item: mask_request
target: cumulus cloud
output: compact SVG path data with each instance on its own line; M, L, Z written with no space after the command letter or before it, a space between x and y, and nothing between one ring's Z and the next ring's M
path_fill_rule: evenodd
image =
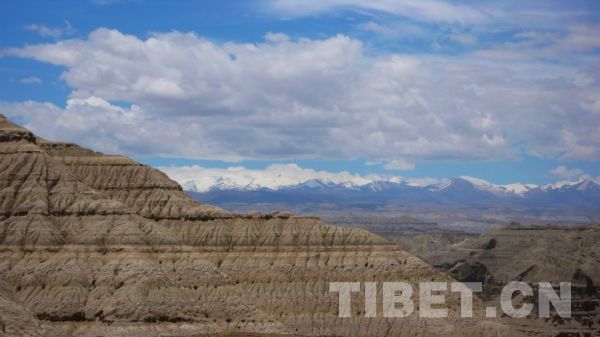
M595 177L578 168L569 168L563 165L561 165L556 167L549 171L550 174L566 181L585 180L593 180L600 183L600 176Z
M237 160L239 156L232 156L230 152L220 152L220 144L215 144L195 120L187 123L185 117L174 119L166 117L157 118L143 110L140 106L134 104L128 107L118 106L96 96L82 98L70 98L63 109L53 104L31 101L16 103L0 102L0 112L10 119L27 121L24 126L41 136L48 139L60 141L73 141L95 150L110 154L126 154L172 156L176 154L193 157L198 151L210 153L217 152L216 157L221 157L225 160Z
M51 37L55 39L61 38L63 36L73 35L76 31L69 21L65 20L64 25L59 27L52 27L42 24L30 24L23 27L25 30L30 31L37 32L40 36L45 37Z
M584 175L584 171L580 169L576 168L568 168L564 165L560 165L551 170L550 173L555 176L562 178L570 179L574 178L578 178L583 175Z
M415 164L407 161L404 159L397 159L384 164L383 168L387 170L411 170L415 169Z
M600 118L597 111L600 92L598 73L586 71L599 64L591 57L572 64L538 61L528 49L510 46L454 57L391 53L372 55L359 40L342 35L321 39L293 39L281 33L268 33L261 43L216 43L191 33L156 33L145 39L100 27L85 39L75 39L4 50L5 54L34 59L65 67L62 79L74 89L65 107L39 102L3 103L0 109L5 115L26 119L31 127L45 137L75 141L92 148L111 152L229 160L252 159L351 158L379 161L400 158L412 163L422 160L481 160L514 158L524 151L534 155L565 159L592 159L600 157ZM545 54L561 60L557 46L554 54Z

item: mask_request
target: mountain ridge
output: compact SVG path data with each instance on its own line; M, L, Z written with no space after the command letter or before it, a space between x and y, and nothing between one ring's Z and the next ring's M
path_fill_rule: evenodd
M313 188L324 187L329 188L333 187L338 188L356 189L363 188L370 188L375 191L382 185L423 187L432 190L441 190L454 183L459 182L467 182L477 188L495 193L503 194L522 195L532 190L539 189L544 191L568 188L575 185L585 184L600 187L600 183L591 178L561 181L554 183L541 185L526 183L495 184L479 178L462 175L443 180L439 182L430 184L418 183L413 179L403 179L398 177L384 178L376 178L368 182L360 184L350 180L338 182L335 182L329 179L322 179L316 178L292 183L275 185L276 186L257 183L253 181L249 183L239 183L230 178L221 178L212 184L206 185L202 188L198 188L196 182L192 180L179 181L186 191L201 193L209 191L222 190L270 190L274 191L288 189L297 189L303 187L309 187Z
M310 180L300 184L273 189L266 187L248 187L240 188L229 186L216 186L205 192L187 191L194 199L219 205L225 207L229 204L239 203L248 205L265 203L277 201L280 205L292 207L304 203L322 203L335 204L338 210L349 209L359 204L374 209L397 206L421 206L427 204L441 206L448 205L464 209L471 209L483 207L513 209L533 213L541 209L571 210L573 213L600 218L600 209L595 205L600 204L600 184L592 180L582 180L540 186L529 184L496 185L477 178L460 176L434 184L419 185L403 180L376 181L359 186L355 184L325 182L317 180Z
M337 294L328 292L328 281L400 280L416 284L423 280L453 281L451 277L381 237L365 230L344 228L328 225L313 217L300 217L287 213L234 213L190 199L178 184L156 169L121 156L109 156L66 143L46 141L0 116L0 336L20 337L139 336L208 336L216 334L252 334L270 336L443 336L453 333L471 337L486 335L500 337L515 336L516 330L497 320L458 320L460 299L455 295L448 296L449 318L427 322L416 317L391 321L382 317L368 318L358 314L350 321L338 317ZM482 303L476 300L475 309L482 315Z

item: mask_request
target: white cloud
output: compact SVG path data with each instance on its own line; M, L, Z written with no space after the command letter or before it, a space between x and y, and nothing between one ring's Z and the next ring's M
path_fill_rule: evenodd
M422 28L417 24L405 22L401 20L392 20L389 22L381 23L374 21L366 21L355 26L361 30L377 34L386 38L400 39L411 40L428 38L429 34L426 29Z
M45 37L51 37L57 39L63 36L73 35L76 31L69 21L65 20L63 27L52 27L42 24L30 24L23 27L25 30L30 31L37 32L40 36Z
M561 165L556 167L549 171L550 174L559 178L563 180L557 183L558 184L580 180L593 180L600 184L600 176L595 177L578 168L570 168L564 165Z
M580 169L576 168L568 168L563 165L559 165L561 166L556 167L550 171L551 174L558 177L563 178L571 179L572 178L578 178L583 175L584 175L584 171Z
M0 103L0 112L9 118L22 118L28 122L24 125L35 133L48 139L60 141L69 141L78 140L91 148L110 153L118 153L136 151L143 151L143 144L153 147L160 146L160 141L152 139L153 132L144 128L144 117L139 107L134 105L128 109L113 105L98 97L90 97L83 99L73 98L68 100L65 108L63 109L50 103L42 103L31 101L19 103Z
M345 8L351 8L389 13L400 16L409 17L413 19L429 22L470 23L483 23L488 21L490 14L483 10L470 6L453 4L448 2L435 0L371 0L367 1L363 0L305 0L301 1L293 0L269 0L266 4L270 10L287 15L294 16L300 16L326 12L336 9Z
M563 165L560 165L549 171L549 173L559 178L572 181L573 180L589 179L599 181L600 183L600 177L595 178L588 174L584 171L578 168L569 168Z
M577 52L592 50L600 48L600 31L600 25L576 25L569 27L568 32L564 38L558 41L558 48L560 48L564 51Z
M459 43L467 45L471 45L475 44L477 40L473 35L465 34L453 34L449 36L451 40Z
M285 34L281 33L267 32L267 34L265 34L265 41L276 43L280 43L289 42L290 40L289 36Z
M387 170L414 170L415 168L415 164L407 161L404 159L398 159L389 162L383 165L383 168Z
M42 82L42 80L37 77L33 76L29 77L26 77L19 80L20 83L27 84L41 84Z
M383 25L379 23L373 21L369 21L359 25L359 28L363 29L363 30L381 34L386 35L394 35L395 31L389 27Z
M29 126L47 138L74 141L95 149L137 155L141 154L229 160L252 159L357 158L382 162L398 157L412 163L422 160L478 160L515 158L521 149L531 154L566 159L594 159L600 156L600 118L597 107L600 94L598 72L588 71L599 64L591 58L570 64L561 63L562 54L554 54L555 62L540 62L529 49L509 46L457 57L390 53L372 56L359 40L340 35L318 40L292 39L282 33L268 33L262 43L216 43L189 33L157 33L144 40L118 31L101 28L91 33L87 39L75 39L6 50L4 54L31 58L65 67L62 79L74 89L65 109L46 103L27 102L0 104L1 113L27 119ZM124 108L109 102L128 102L132 107Z

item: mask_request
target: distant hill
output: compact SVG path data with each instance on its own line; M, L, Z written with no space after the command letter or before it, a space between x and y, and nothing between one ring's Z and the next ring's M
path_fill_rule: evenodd
M320 213L331 211L341 212L356 209L370 211L410 207L425 208L435 211L450 209L474 213L493 210L502 210L506 215L515 214L526 216L567 216L569 221L589 222L600 218L600 184L592 180L582 180L541 186L529 184L496 185L476 178L462 176L446 180L440 183L420 186L409 181L374 181L360 186L351 182L336 183L318 180L311 180L295 185L270 188L255 185L251 186L230 185L222 183L214 185L207 191L201 192L195 191L193 181L183 186L188 188L187 193L196 200L235 210L261 209L266 210L283 208L301 212Z

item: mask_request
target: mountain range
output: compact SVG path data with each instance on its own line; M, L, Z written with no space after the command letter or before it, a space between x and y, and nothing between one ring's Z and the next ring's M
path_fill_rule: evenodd
M380 209L385 207L418 205L451 206L467 209L500 208L527 210L535 212L541 209L562 210L569 210L569 213L596 218L600 215L600 184L593 180L564 181L558 183L540 186L531 184L519 184L497 185L478 178L460 176L432 184L419 184L409 180L391 179L374 181L364 184L357 184L350 181L334 183L330 181L314 179L293 185L271 188L251 184L241 185L229 180L220 181L214 184L205 192L196 192L193 181L183 182L184 189L195 199L221 206L235 204L256 204L275 203L296 209L298 205L315 204L334 204L338 209L353 208Z

